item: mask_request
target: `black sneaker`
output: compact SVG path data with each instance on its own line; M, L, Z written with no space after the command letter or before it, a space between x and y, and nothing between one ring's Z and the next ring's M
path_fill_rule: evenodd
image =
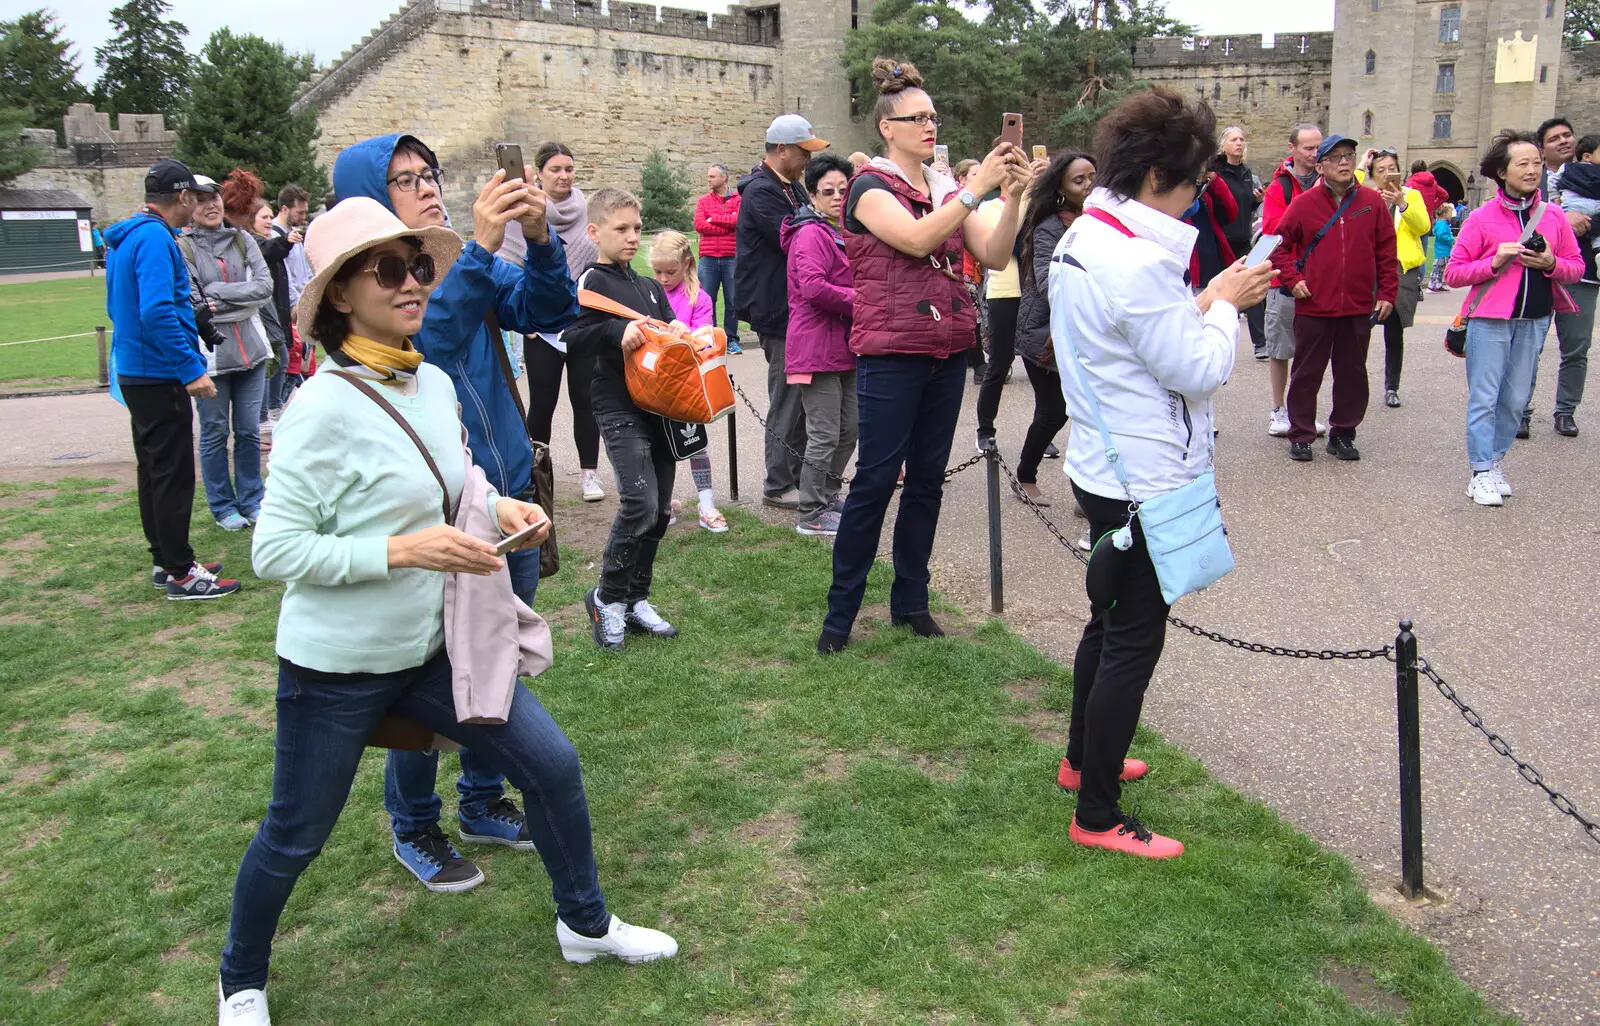
M625 644L625 609L623 603L603 603L598 598L598 587L592 589L585 595L584 604L592 625L592 635L596 644L606 650L621 651Z
M1360 453L1353 443L1353 438L1347 435L1330 433L1326 448L1328 453L1338 459L1345 461L1356 461L1360 459Z
M891 625L897 627L910 627L918 637L944 637L945 633L929 613L909 616L891 615Z
M184 578L170 578L165 586L166 598L173 601L218 599L236 593L240 588L240 581L220 578L203 567L197 564L190 568L190 575Z
M152 585L159 590L164 590L171 579L171 575L163 568L159 566L154 566L152 572ZM219 562L198 564L211 575L220 577L223 569L223 564Z
M1290 442L1288 451L1290 460L1301 462L1310 462L1313 458L1313 454L1311 444L1306 442Z
M850 638L849 634L839 634L825 630L820 635L815 649L821 655L832 655L841 652L848 646Z
M1556 432L1560 435L1566 437L1576 437L1579 433L1579 429L1572 414L1556 413L1554 417L1554 424Z
M1259 361L1264 361L1268 359L1268 353L1266 347L1263 345L1254 347L1254 358Z
M485 880L482 871L471 862L460 856L436 823L422 831L406 836L394 835L393 849L396 859L430 891L450 893L463 892L473 888Z
M1053 442L1048 444L1043 454L1043 458L1048 459L1055 459L1060 458L1061 452Z
M1521 440L1528 440L1531 436L1531 418L1524 414L1514 438Z

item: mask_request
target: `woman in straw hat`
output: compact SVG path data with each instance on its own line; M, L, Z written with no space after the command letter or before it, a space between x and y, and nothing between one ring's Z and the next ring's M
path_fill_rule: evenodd
M552 882L561 954L574 963L611 955L633 963L673 956L677 943L663 932L630 926L609 913L597 879L588 809L576 751L533 694L518 684L505 724L457 723L450 662L444 646L444 586L447 573L488 575L504 571L492 545L445 523L444 504L457 505L467 481L455 387L443 371L424 363L408 338L421 327L431 286L459 256L462 241L447 228L409 229L380 203L358 196L345 201L312 224L304 244L315 275L299 299L298 315L343 374L320 373L306 382L276 429L272 473L252 551L257 575L287 582L276 639L279 667L273 799L239 869L219 982L219 1022L249 1026L269 1023L265 993L272 937L295 882L323 846L348 796L364 748L387 711L418 722L425 728L495 757L528 801L528 824ZM506 536L546 519L540 507L488 491L488 511ZM447 494L443 496L416 443L381 404L369 400L345 374L370 383L432 453ZM437 839L440 861L460 859L442 835ZM479 874L454 888L464 891L482 880Z

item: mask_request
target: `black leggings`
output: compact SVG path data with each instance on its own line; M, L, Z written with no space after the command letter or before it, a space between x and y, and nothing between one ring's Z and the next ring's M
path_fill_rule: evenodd
M1023 444L1016 476L1021 483L1036 484L1038 467L1045 450L1068 421L1061 377L1054 369L1039 366L1024 356L1023 363L1035 396L1034 415Z
M988 300L990 323L990 350L988 364L978 395L977 406L978 430L980 434L992 435L1007 371L1011 368L1015 353L1015 340L1020 302L1020 298L993 298Z
M1139 719L1145 692L1163 650L1168 612L1140 525L1135 519L1132 548L1118 553L1108 540L1094 551L1086 580L1090 582L1090 616L1075 655L1073 700L1066 759L1083 774L1076 816L1081 828L1093 831L1107 830L1121 823L1119 777ZM1093 540L1123 526L1128 516L1128 501L1091 494L1074 485L1073 492L1087 515ZM1100 567L1097 560L1112 560L1112 566Z
M600 434L591 406L591 388L594 371L594 359L579 359L562 352L537 335L525 335L524 340L524 355L529 387L528 434L533 441L548 444L551 438L553 417L559 400L563 369L567 369L567 392L572 409L574 438L582 469L595 469L598 465Z
M1403 362L1404 331L1399 312L1395 310L1382 323L1385 346L1385 391L1398 391Z

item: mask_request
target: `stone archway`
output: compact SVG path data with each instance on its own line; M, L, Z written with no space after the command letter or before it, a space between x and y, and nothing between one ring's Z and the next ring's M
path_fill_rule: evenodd
M1464 178L1458 168L1446 162L1438 162L1429 168L1439 186L1446 190L1452 203L1459 204L1466 199L1466 188L1464 182Z

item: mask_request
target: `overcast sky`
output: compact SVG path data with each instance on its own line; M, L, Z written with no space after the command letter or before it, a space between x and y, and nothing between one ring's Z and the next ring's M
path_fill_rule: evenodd
M171 0L172 16L188 26L190 50L198 50L213 30L225 26L242 33L251 33L282 42L292 52L312 51L319 65L325 65L402 6L399 0L344 0L331 4L324 0L274 0L270 3L220 3L215 0ZM1169 0L1169 14L1193 24L1206 34L1308 31L1332 29L1334 0L1298 0L1292 4L1278 0ZM43 4L56 12L78 49L82 79L89 85L99 76L94 64L94 49L111 34L106 11L116 0L0 0L0 21ZM718 11L727 6L715 0L676 0L672 6Z

